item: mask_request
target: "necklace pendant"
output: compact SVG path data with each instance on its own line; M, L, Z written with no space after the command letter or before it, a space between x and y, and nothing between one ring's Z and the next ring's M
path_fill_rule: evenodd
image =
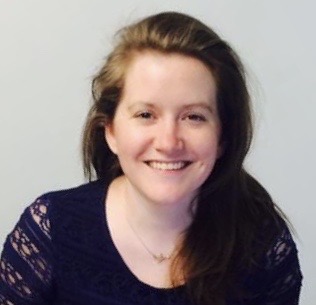
M157 263L162 263L164 261L169 259L169 257L165 256L161 253L159 255L155 255L153 256Z

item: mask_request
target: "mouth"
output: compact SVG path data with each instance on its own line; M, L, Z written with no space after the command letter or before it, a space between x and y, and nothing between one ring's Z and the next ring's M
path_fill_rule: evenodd
M153 161L146 161L145 163L150 167L154 169L165 171L172 171L181 170L185 168L191 164L193 162L187 161L177 161L171 162Z

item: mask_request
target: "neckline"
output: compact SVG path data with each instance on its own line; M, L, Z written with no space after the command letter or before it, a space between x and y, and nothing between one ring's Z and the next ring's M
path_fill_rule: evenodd
M122 268L126 273L131 280L136 284L140 285L142 288L149 289L158 293L166 293L175 292L183 289L185 285L180 285L173 287L156 287L144 282L137 277L130 269L125 262L123 258L120 253L116 247L111 234L108 224L107 211L106 206L106 202L108 191L111 181L101 183L101 189L102 195L98 198L100 198L98 207L101 211L97 214L101 216L102 236L106 236L102 239L105 243L107 240L106 246L111 248L111 252L114 253L119 263Z

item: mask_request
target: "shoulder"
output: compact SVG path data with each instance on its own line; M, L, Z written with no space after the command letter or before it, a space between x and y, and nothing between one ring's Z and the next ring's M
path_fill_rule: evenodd
M62 252L65 245L66 245L67 249L70 244L78 245L83 244L83 240L92 240L91 236L98 236L104 227L105 215L105 210L104 205L107 192L107 183L101 179L96 181L92 182L68 189L57 191L47 193L39 197L36 201L40 205L47 207L47 213L46 218L50 228L51 236L55 249L60 248L58 252Z
M84 184L71 188L49 192L45 193L37 198L34 203L29 206L31 212L37 211L38 212L47 210L47 214L50 215L54 212L53 211L69 209L78 209L82 208L89 203L91 209L95 203L100 201L104 197L106 196L107 186L106 182L101 180L95 181Z
M91 182L84 184L71 188L55 191L49 192L44 194L37 198L38 201L47 202L52 202L69 201L73 200L78 201L84 201L88 196L89 198L94 197L101 196L103 191L106 191L106 182L102 180L96 180L98 181Z
M284 220L279 232L275 237L257 266L246 280L246 285L251 292L255 295L257 295L258 304L287 304L291 305L297 304L300 292L302 281L302 275L298 257L298 252L297 247L290 230Z
M34 202L27 207L21 217L20 222L29 223L36 226L37 230L39 229L48 236L51 237L52 229L52 225L57 222L61 223L76 216L83 218L84 215L88 216L88 214L94 213L106 195L106 182L99 180L87 183L75 187L46 193L36 198Z
M299 262L298 252L296 243L290 230L288 226L284 223L282 229L278 235L275 239L270 248L267 252L264 258L262 266L264 270L266 275L266 279L269 284L273 283L269 292L273 294L273 289L275 289L274 293L280 292L280 290L296 292L298 294L301 286L302 280L302 274Z
M284 223L279 234L275 238L270 248L267 252L264 259L264 265L265 269L270 270L276 267L282 265L285 261L287 264L291 261L297 261L297 249L296 244L290 231L289 227Z

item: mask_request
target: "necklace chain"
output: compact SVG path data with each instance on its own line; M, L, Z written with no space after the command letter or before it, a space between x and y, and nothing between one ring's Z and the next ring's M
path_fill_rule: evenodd
M148 247L141 237L129 221L127 217L126 218L127 222L129 226L137 238L145 249L157 263L161 263L168 260L173 256L174 250L168 255L164 255L163 253L158 254L158 255L152 252Z

